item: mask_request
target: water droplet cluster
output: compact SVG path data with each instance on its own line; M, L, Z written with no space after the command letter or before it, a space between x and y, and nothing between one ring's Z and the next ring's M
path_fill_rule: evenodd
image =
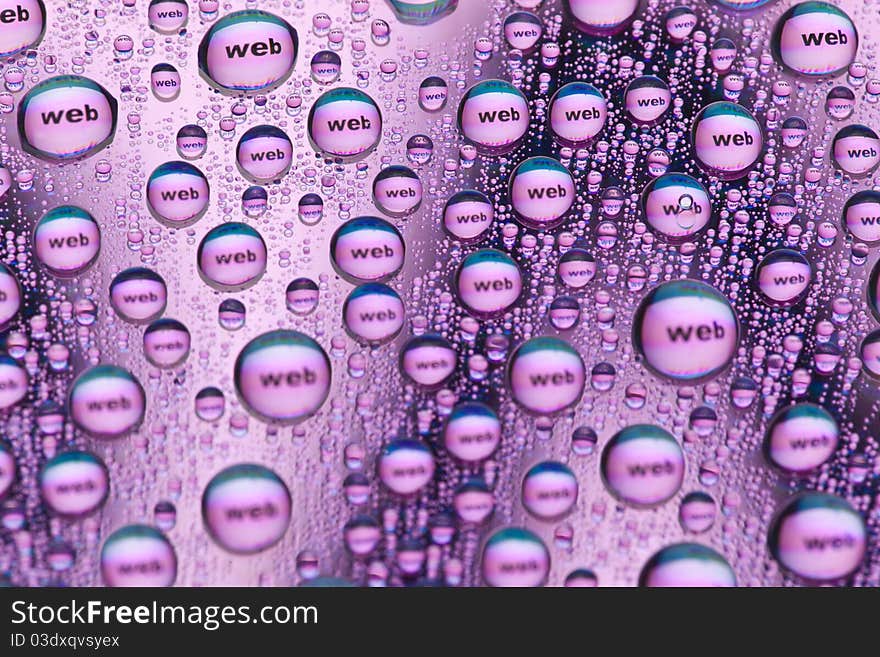
M0 583L38 585L701 586L818 584L880 586L880 260L880 70L876 65L878 0L493 0L356 0L327 7L311 0L153 0L149 3L9 0L0 9Z

